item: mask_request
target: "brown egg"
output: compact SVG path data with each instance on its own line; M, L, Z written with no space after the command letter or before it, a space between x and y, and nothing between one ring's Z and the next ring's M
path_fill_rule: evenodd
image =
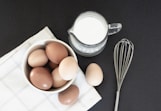
M49 65L51 69L56 69L54 68L58 67L59 64L56 64L50 61L49 60Z
M88 65L86 71L86 79L89 84L93 86L97 86L101 84L103 80L103 72L101 68L98 64L94 63L92 63Z
M59 67L59 72L61 77L65 80L69 80L73 79L76 75L78 71L79 67L77 62L73 56L69 56L65 58L60 62Z
M67 51L66 47L59 43L55 42L50 42L50 43L46 45L46 53L48 57L53 63L58 64L59 64L61 60L68 56L68 49Z
M42 67L35 67L37 68L33 68L30 73L29 78L32 84L36 87L43 90L47 90L51 88L52 84L52 77L50 73L46 68Z
M48 58L45 52L45 50L41 49L37 49L32 52L31 53L28 58L28 64L32 67L44 66L48 61Z
M79 88L75 85L71 85L71 86L62 92L61 91L58 95L58 98L61 104L66 105L70 105L75 103L79 95Z
M53 84L54 89L55 88L57 88L61 87L67 83L67 81L62 79L59 73L58 68L59 67L55 68L52 72Z

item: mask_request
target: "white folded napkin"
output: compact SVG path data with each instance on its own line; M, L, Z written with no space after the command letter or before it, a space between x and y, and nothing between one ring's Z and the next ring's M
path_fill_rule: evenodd
M75 84L79 87L80 93L79 97L76 103L72 105L67 106L63 105L58 101L57 94L46 94L39 92L28 85L24 79L24 77L23 73L21 69L21 65L24 53L33 43L39 40L52 38L56 40L56 38L49 29L50 28L46 27L45 28L27 40L16 48L11 51L2 57L0 59L0 111L86 111L88 110L99 101L101 100L101 97L95 89L94 87L89 86L85 80L84 75L80 68L80 70L76 79L74 83Z

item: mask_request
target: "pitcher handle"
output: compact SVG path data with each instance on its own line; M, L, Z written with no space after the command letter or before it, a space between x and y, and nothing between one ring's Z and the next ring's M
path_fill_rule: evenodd
M120 23L112 23L108 25L108 35L112 35L118 33L122 28L122 24Z

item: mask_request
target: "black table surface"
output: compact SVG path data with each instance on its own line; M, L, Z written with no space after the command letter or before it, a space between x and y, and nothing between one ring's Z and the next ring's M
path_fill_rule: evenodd
M89 10L96 11L104 16L109 23L120 22L123 26L122 30L118 33L109 37L107 44L105 48L102 53L94 57L87 58L77 55L78 57L79 64L84 72L89 63L95 62L101 66L103 70L104 74L104 78L103 83L99 86L95 87L102 97L102 100L89 110L92 111L113 111L116 94L116 79L113 62L113 50L116 43L123 38L127 38L133 42L135 46L134 56L132 62L125 79L122 88L120 98L119 111L161 111L161 2L156 0L63 0L65 1L59 0L34 0L30 1L6 0L1 0L0 3L0 56L2 56L20 44L24 41L31 36L35 34L46 26L48 26L58 39L62 40L68 43L68 35L67 31L72 25L77 16L81 13Z

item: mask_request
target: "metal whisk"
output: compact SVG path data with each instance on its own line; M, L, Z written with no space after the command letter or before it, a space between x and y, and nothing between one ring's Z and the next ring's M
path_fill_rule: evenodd
M132 42L127 39L123 38L125 39L123 39L116 44L114 50L114 63L116 76L117 82L117 91L116 96L115 107L114 111L118 111L118 107L120 94L120 91L122 84L127 72L133 57L134 50L134 46Z

